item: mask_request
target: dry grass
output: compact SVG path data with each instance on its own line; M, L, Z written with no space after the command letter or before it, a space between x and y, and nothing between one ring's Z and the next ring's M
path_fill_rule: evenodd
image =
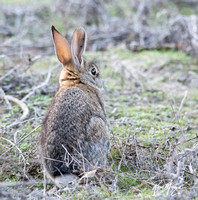
M137 78L145 88L136 87L135 82L130 79L125 79L124 85L119 83L123 81L118 72L114 72L111 67L115 59L115 55L119 56L118 52L116 53L107 52L108 61L99 63L104 77L107 77L106 88L104 92L108 117L111 142L111 148L109 156L109 163L108 168L94 174L94 177L87 178L79 185L75 185L71 188L66 188L62 191L57 189L50 183L47 184L47 193L49 198L67 197L72 199L73 197L85 199L89 196L96 198L150 198L151 196L164 199L169 198L188 198L197 197L197 182L198 178L197 169L198 164L197 129L197 113L192 109L196 103L191 93L192 88L182 98L175 95L175 99L171 99L162 91L151 88L148 89L142 80ZM20 108L12 103L10 108L6 105L6 101L2 100L1 111L2 115L1 144L1 180L2 196L17 198L39 198L43 196L43 174L42 169L38 160L37 149L37 143L41 128L40 126L48 108L52 98L57 88L58 68L54 69L53 76L49 79L47 84L43 84L49 75L49 72L42 74L32 71L30 66L27 72L19 73L20 67L7 77L6 83L3 83L2 89L7 93L12 90L12 95L20 99L31 94L24 102L30 110L30 114L25 120L19 121L16 125L15 121L22 115ZM49 68L53 69L54 63L52 61ZM88 55L92 59L92 54ZM159 82L159 84L164 84L164 82ZM43 85L43 87L38 87L38 85ZM130 83L132 88L128 87ZM12 89L8 88L9 84Z

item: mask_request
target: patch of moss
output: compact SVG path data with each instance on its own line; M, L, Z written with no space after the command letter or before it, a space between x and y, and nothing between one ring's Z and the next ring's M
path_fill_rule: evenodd
M33 96L31 97L31 101L35 102L34 103L34 106L40 106L49 107L49 105L50 105L52 101L52 97L51 97L44 95L40 95L38 96Z
M129 191L131 187L140 185L141 183L141 181L137 180L136 179L133 174L126 174L128 175L124 174L126 175L122 174L119 174L118 177L118 186L120 190L125 190Z
M20 149L23 151L28 151L29 150L31 145L29 144L31 143L27 143L25 142L20 145Z
M19 106L15 104L15 105L12 106L12 110L11 111L9 110L4 110L5 114L4 112L4 117L2 118L0 118L0 122L2 123L2 126L4 126L8 125L14 121L12 120L15 120L21 116L22 112Z

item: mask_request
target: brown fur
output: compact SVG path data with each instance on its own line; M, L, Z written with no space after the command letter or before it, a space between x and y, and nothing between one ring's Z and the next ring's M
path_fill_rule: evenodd
M68 88L76 85L80 83L80 79L78 74L75 71L75 70L70 67L68 67L68 66L64 68L61 72L59 79L59 83L61 87L60 88L57 94L56 95L60 92Z
M102 96L99 89L103 83L98 68L93 64L86 61L82 56L84 52L86 44L86 33L83 28L77 29L74 33L71 49L67 41L62 37L58 31L53 27L52 29L57 55L60 61L65 66L61 73L59 80L60 88L56 94L43 123L42 128L42 132L39 141L39 151L47 176L60 185L65 185L59 181L70 180L71 174L79 174L83 171L88 171L98 167L105 167L107 163L107 157L109 146L108 131L104 103ZM67 178L56 178L64 174L69 174Z

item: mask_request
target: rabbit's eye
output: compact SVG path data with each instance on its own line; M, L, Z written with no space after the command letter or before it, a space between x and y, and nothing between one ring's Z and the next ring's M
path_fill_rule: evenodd
M91 70L92 75L96 75L96 70L97 69L93 68Z

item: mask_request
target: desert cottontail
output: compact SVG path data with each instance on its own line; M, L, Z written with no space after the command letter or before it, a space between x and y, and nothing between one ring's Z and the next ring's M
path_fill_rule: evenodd
M83 57L86 45L86 31L81 27L75 30L71 43L71 47L65 38L52 25L52 32L56 53L59 60L64 66L59 78L60 88L56 94L42 125L42 130L39 142L39 151L47 176L56 182L58 178L68 175L70 177L77 175L84 171L89 171L98 167L105 167L107 161L107 157L109 146L108 132L103 99L99 90L103 84L101 76L96 65L86 61Z

